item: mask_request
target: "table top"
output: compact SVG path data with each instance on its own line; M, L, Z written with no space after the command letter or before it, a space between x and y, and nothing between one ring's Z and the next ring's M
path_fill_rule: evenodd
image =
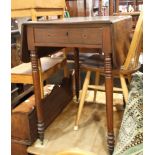
M128 38L130 31L131 20L131 16L98 16L94 17L74 17L70 18L58 19L50 21L33 21L25 22L22 26L22 62L30 62L30 50L35 49L37 50L38 58L52 53L65 47L90 48L101 48L107 52L113 53L113 61L116 66L120 66L124 60L128 51L129 44ZM121 57L116 59L116 55L121 55ZM104 46L102 45L104 41Z
M101 23L99 24L107 24L105 23L110 24L115 23L122 20L131 18L131 16L98 16L94 17L75 17L67 18L59 19L48 21L28 21L22 24L86 24L90 23L88 24L94 24L92 23L96 24L99 23L97 24Z

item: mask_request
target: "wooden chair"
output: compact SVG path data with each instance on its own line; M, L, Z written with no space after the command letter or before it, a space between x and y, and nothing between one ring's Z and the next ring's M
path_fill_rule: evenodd
M65 0L26 0L28 1L22 0L12 0L11 3L11 16L12 18L23 17L31 17L33 21L38 19L37 18L37 17L42 16L58 16L63 17L64 11L66 4L65 5Z
M124 96L125 102L127 102L128 98L128 87L126 81L126 77L130 81L132 73L136 72L140 67L141 66L139 63L140 48L142 43L143 27L143 14L141 11L135 30L129 49L126 59L123 65L120 69L115 70L114 68L113 71L113 76L115 77L119 77L120 79L122 89L118 88L114 88L114 91L122 91ZM90 88L94 90L94 101L95 103L97 90L104 91L106 91L105 90L103 86L99 86L99 80L100 74L104 74L104 63L103 65L104 59L104 55L94 55L89 58L81 65L81 69L86 70L86 77L83 85L81 97L80 101L77 115L75 123L74 130L78 130L79 121L83 108L86 95L88 89ZM90 80L91 72L96 72L95 85L89 85Z
M65 17L64 16L65 2L65 0L54 0L50 1L44 0L39 1L35 0L28 0L27 3L22 2L22 0L12 0L11 9L11 16L12 18L25 17L31 17L32 20L37 20L37 17L41 16L45 16L48 20L48 16L57 16L61 18ZM57 71L63 67L64 69L64 76L67 77L68 75L67 62L65 52L64 53L64 57L53 58L47 57L42 58L38 60L40 78L41 82L41 95L42 99L44 97L43 86L43 81L47 79ZM11 73L11 83L33 84L32 73L31 64L30 62L28 63L23 63L18 66L12 68Z

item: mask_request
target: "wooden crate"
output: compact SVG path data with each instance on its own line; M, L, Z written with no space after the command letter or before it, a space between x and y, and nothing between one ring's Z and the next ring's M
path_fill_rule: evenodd
M11 127L12 147L12 155L27 155L25 154L27 147L27 146L31 145L38 137L37 128L37 116L36 112L34 99L34 95L33 95L25 101L12 110L11 123ZM52 92L48 92L48 85L44 88L47 89L48 95L42 101L42 107L44 116L45 128L46 129L54 120L61 112L72 99L73 95L72 90L72 79L71 75L70 78L64 78L60 84L60 85L55 85L51 91ZM21 154L18 153L22 152L21 153Z

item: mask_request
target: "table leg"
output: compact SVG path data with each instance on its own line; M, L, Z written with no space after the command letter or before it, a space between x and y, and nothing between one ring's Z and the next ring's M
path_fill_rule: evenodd
M43 145L44 135L44 127L43 114L41 106L41 94L40 81L39 72L38 59L37 52L34 50L32 50L30 54L32 66L32 71L33 81L34 87L35 99L35 103L37 112L38 124L37 123L38 127L38 131L39 137Z
M109 153L112 154L114 149L114 139L113 122L113 85L112 68L112 60L111 55L112 54L109 53L105 54L105 61L104 59L105 67L105 82L106 98L106 112L107 118L108 134L107 141L108 145Z
M75 69L75 81L76 93L77 103L79 99L79 49L77 48L75 48L74 53Z

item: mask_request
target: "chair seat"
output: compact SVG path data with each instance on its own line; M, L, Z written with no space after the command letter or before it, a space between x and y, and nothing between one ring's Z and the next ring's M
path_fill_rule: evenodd
M63 60L65 58L61 57L63 58L60 57L58 58L45 57L41 58L42 73L43 72L45 72L51 68L56 67L56 65L60 64ZM23 63L11 69L11 74L23 74L32 75L32 73L31 62L27 63Z
M82 62L91 56L95 54L93 53L79 53L79 62L81 63ZM70 52L71 53L67 53L67 60L74 60L74 54Z
M98 54L94 54L92 55L86 59L82 62L80 67L85 70L96 71L100 71L101 73L104 69L104 55Z
M104 72L104 55L98 54L93 54L95 55L91 55L91 56L84 59L84 62L83 60L80 67L85 70L94 71ZM127 74L131 74L139 70L141 66L141 65L140 61L136 67L135 68L134 64L131 63L128 70L124 70L123 67L123 66L119 69L113 69L113 73L114 75L118 75L120 73L125 75Z
M66 61L67 60L63 57L53 57L55 58L48 57L44 57L42 58L41 59L42 73L43 79L41 80L46 80L49 76L55 73L65 65ZM23 83L25 83L29 84L33 83L32 75L32 71L31 62L27 63L23 63L11 69L11 82L14 83L22 83L20 82L22 81L17 79L22 78Z

